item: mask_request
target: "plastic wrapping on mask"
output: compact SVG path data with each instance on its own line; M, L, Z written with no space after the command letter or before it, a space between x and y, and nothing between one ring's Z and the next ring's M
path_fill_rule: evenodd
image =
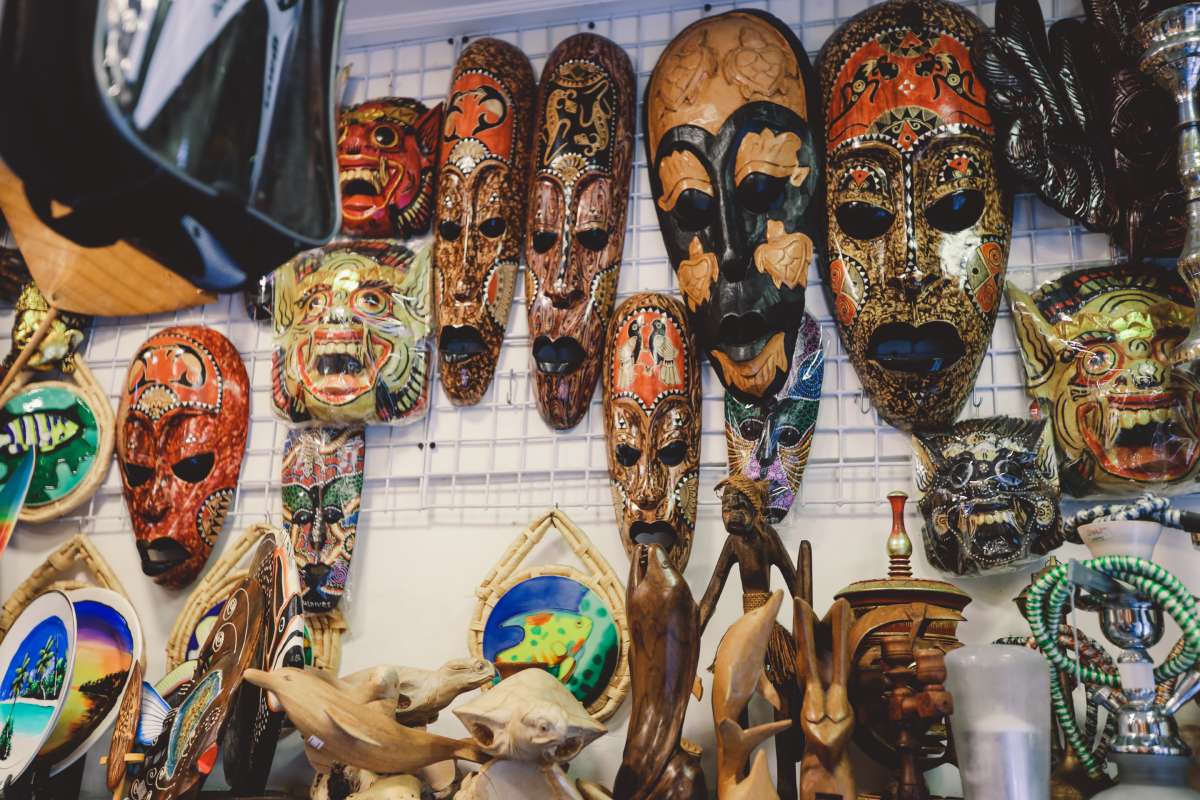
M416 254L395 240L346 240L302 253L273 273L273 323L275 343L272 372L272 404L278 416L294 423L336 425L388 423L403 424L422 419L428 410L431 355L432 311L430 253L428 246Z
M1200 440L1197 436L1197 404L1200 387L1195 376L1171 370L1170 354L1189 330L1194 313L1192 298L1175 271L1119 264L1074 271L1048 282L1029 295L1009 284L1014 323L1027 378L1027 389L1053 427L1063 491L1075 497L1138 495L1150 490L1164 495L1194 492L1200 465Z

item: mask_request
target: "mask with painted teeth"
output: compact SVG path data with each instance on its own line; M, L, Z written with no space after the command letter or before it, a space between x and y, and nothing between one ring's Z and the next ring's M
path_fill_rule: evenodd
M1185 335L1194 313L1190 296L1175 271L1121 264L1076 271L1045 283L1031 295L1009 285L1016 329L1027 377L1028 390L1052 419L1064 490L1077 497L1092 495L1134 495L1148 491L1170 494L1191 492L1200 469L1200 439L1197 435L1197 405L1200 388L1192 376L1171 370L1170 353Z
M363 240L336 243L303 253L275 272L272 303L276 345L273 361L273 404L278 414L292 422L361 423L402 423L422 418L428 405L429 338L432 326L429 249L416 254L392 240Z
M923 538L928 559L935 567L958 576L1014 570L1034 561L1062 544L1058 480L1050 426L1045 419L1029 421L1006 417L964 420L944 431L918 431L912 436L917 487L924 493L918 504L925 519Z

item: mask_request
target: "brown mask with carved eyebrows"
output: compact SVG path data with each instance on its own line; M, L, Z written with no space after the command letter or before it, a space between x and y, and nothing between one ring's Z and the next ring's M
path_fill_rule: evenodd
M632 66L623 49L603 37L580 33L561 42L549 56L539 86L526 246L526 290L536 398L542 418L554 429L571 429L587 411L600 369L604 332L612 313L622 254L634 132L635 81Z
M805 306L805 292L812 255L823 239L820 181L819 126L808 121L817 118L815 83L807 56L787 26L771 15L754 11L735 11L701 20L688 27L667 46L646 87L644 128L650 181L663 236L692 324L720 380L740 401L755 403L781 389L789 371Z
M434 254L439 325L438 371L446 394L458 406L478 403L493 378L513 299L517 270L525 235L530 130L535 80L527 57L514 46L492 38L471 42L458 59L446 104L440 142L439 190L436 204Z
M901 428L946 425L954 420L969 392L984 358L999 308L1011 232L1011 200L998 183L993 164L994 130L985 102L985 91L971 64L970 45L983 26L972 13L943 0L912 0L876 5L844 24L823 47L818 62L825 113L827 148L828 258L823 265L824 283L847 354L878 411L888 423Z
M604 402L606 437L614 506L623 544L631 559L637 544L662 544L675 568L683 570L689 558L696 518L701 425L700 376L694 342L682 304L673 298L656 294L638 294L623 301L612 318L605 341Z

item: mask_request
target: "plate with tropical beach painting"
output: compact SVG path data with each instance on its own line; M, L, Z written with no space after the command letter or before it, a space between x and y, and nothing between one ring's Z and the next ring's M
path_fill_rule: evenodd
M0 782L9 777L18 778L33 761L55 725L65 703L73 672L76 625L74 609L66 594L51 590L32 601L17 619L0 645Z
M72 764L103 736L115 721L121 699L134 664L142 655L142 634L136 612L124 597L107 589L87 587L67 592L74 607L77 624L74 666L64 707L50 735L38 753L38 758L51 765L51 775L56 774Z

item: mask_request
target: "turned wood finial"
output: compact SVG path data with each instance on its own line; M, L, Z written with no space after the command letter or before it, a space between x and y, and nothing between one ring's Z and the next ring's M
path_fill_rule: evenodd
M904 510L908 497L906 493L901 491L895 491L888 494L888 498L892 511L892 527L887 542L887 551L889 559L889 570L888 575L889 579L904 578L911 578L913 574L911 569L910 558L913 551L913 544L906 531L904 521Z

